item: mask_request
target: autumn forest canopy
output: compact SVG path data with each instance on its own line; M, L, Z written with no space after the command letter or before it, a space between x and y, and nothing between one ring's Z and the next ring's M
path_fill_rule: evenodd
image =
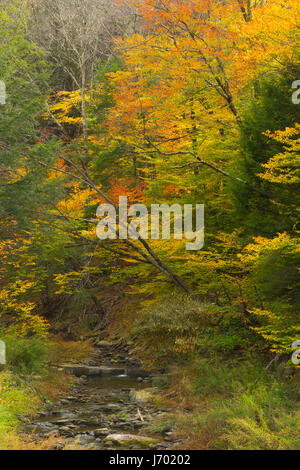
M0 0L0 79L6 89L5 104L0 104L0 339L35 342L46 345L55 335L71 341L90 341L99 331L133 340L142 361L150 367L162 367L171 363L182 370L174 381L193 384L173 390L183 403L189 393L197 397L193 437L189 436L191 448L254 449L300 449L299 368L291 362L292 343L300 339L299 231L300 173L300 0L10 0ZM204 248L187 251L186 238L176 239L171 212L171 239L147 237L141 230L137 239L119 238L122 225L118 212L119 197L126 196L129 205L142 204L150 210L153 204L205 206ZM111 204L117 215L115 236L102 241L96 234L98 205ZM214 390L210 413L197 400L211 395ZM228 396L227 412L221 410L220 397Z

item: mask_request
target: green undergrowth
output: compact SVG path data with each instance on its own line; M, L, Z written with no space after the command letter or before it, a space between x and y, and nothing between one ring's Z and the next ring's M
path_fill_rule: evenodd
M264 362L260 358L244 357L239 360L222 360L221 358L195 359L183 368L178 368L172 379L169 392L171 396L175 394L176 398L168 402L174 409L171 417L167 415L162 417L152 425L152 431L165 429L171 426L182 437L188 442L188 447L194 449L257 450L295 450L300 448L300 424L299 375L297 369L292 370L284 377L280 368L271 372L266 371Z
M35 337L27 338L2 334L0 339L6 341L7 363L0 372L0 450L28 450L51 449L55 448L57 439L54 435L41 441L25 432L22 423L24 419L30 421L46 404L56 400L62 395L67 393L72 383L72 378L49 368L49 363L59 356L61 360L73 356L72 351L79 350L80 344L73 342L65 342L59 339L48 342ZM82 357L89 357L91 346L83 344L81 353Z
M7 370L0 373L0 449L5 450L19 448L24 446L25 442L20 435L20 421L19 419L23 414L29 417L34 415L39 406L41 406L41 401L36 392L20 378Z

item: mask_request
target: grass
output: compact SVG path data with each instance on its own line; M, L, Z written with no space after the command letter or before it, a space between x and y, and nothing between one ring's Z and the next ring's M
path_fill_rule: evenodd
M63 362L72 362L76 363L90 359L93 351L93 347L90 343L86 342L65 341L58 337L52 337L50 339L47 357L47 361L51 364L57 364Z
M8 367L19 374L24 374L28 375L33 374L44 374L46 371L46 360L48 349L48 343L38 338L33 337L31 338L24 338L11 335L1 335L2 340L4 341L6 345Z
M170 387L170 393L177 396L168 403L175 408L172 417L167 418L168 422L162 419L152 425L154 429L161 430L165 421L166 427L173 421L172 427L176 429L178 434L189 444L184 448L195 449L240 450L293 450L300 449L300 422L299 379L297 375L284 379L276 373L270 373L266 371L263 364L256 358L243 358L239 361L230 360L224 361L208 359L201 360L197 359L191 364L183 369L179 369L173 378L173 382Z
M53 338L50 342L46 343L34 338L19 338L11 336L2 337L7 345L7 365L0 375L0 450L41 450L52 449L57 446L58 439L54 436L38 441L32 436L26 435L22 432L21 417L31 418L48 403L67 393L72 381L71 377L50 369L48 364L73 360L78 361L90 358L92 348L89 344L72 342L65 342L60 339Z
M26 450L49 449L54 447L58 440L53 436L50 438L38 442L31 437L22 433L19 418L23 415L30 417L34 416L37 410L42 404L40 399L34 390L11 372L6 371L0 373L0 450Z
M164 387L164 404L174 408L172 415L163 416L151 423L149 430L159 433L170 426L190 449L250 450L300 449L300 403L299 370L295 367L291 373L280 363L278 370L266 371L266 365L269 360L264 358L264 347L259 338L245 326L245 320L238 310L210 306L200 303L189 297L174 295L143 310L141 315L132 326L131 333L133 340L155 364L173 366L169 387Z

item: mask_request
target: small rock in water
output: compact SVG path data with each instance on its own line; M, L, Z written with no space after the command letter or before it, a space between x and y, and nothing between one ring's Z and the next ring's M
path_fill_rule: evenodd
M69 419L67 417L66 419L62 419L55 421L53 421L53 424L55 424L59 426L61 426L65 425L69 423Z
M79 382L83 384L84 384L88 381L88 377L86 375L82 375L79 379Z
M104 444L108 447L113 447L114 444L112 443L114 442L108 441Z
M63 406L64 405L68 404L68 400L64 399L61 399L60 402Z
M109 433L109 429L104 427L105 428L99 428L94 430L94 433L95 437L107 436Z
M64 426L60 428L60 432L69 432L70 430L69 426Z

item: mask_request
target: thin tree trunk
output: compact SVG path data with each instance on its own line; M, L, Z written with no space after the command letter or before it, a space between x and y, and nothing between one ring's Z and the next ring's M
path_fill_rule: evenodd
M87 122L86 103L85 99L86 91L86 74L85 65L83 65L82 68L82 73L81 94L81 106L82 120L83 134L84 150L84 154L87 155L88 147L88 126Z

